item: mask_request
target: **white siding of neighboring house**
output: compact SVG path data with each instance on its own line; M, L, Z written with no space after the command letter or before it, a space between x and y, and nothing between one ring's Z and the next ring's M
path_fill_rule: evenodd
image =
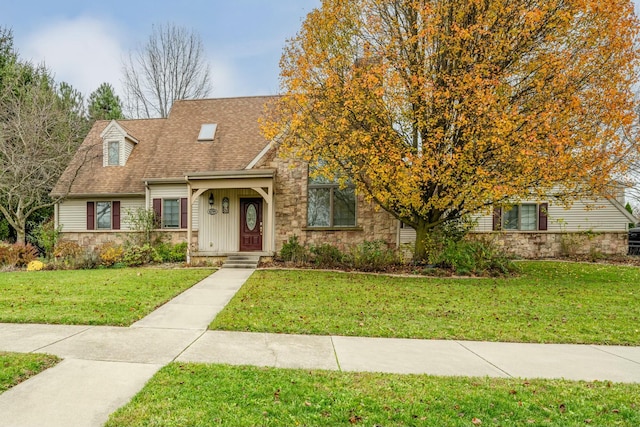
M58 224L62 226L62 232L86 232L87 218L87 201L111 201L118 200L122 203L120 208L121 216L121 227L120 231L125 231L130 230L129 223L127 219L127 210L133 210L144 207L144 198L128 198L124 199L110 198L82 199L67 199L59 204L58 213Z
M612 202L605 199L595 201L591 200L583 200L574 202L569 208L559 205L549 204L548 219L548 232L581 232L585 231L604 232L619 232L628 230L628 220ZM485 213L474 217L476 221L475 232L493 232L493 218L491 213ZM399 240L401 244L406 243L411 243L415 241L415 230L409 227L400 228Z
M240 197L251 197L262 198L259 194L250 189L222 189L203 193L194 205L199 205L199 222L202 226L198 236L199 246L199 250L205 252L234 252L239 250L240 218ZM214 198L214 208L218 210L214 216L208 213L209 207L208 200L210 192L213 192ZM224 197L228 197L230 202L229 214L222 214L222 201ZM263 199L262 212L262 220L266 221L268 215L266 215L267 207L266 203ZM267 229L266 222L263 226L265 230Z
M186 184L151 184L149 187L149 193L150 195L147 208L149 209L153 209L153 199L179 199L188 197L188 190ZM192 230L197 231L199 228L199 207L197 202L192 205Z

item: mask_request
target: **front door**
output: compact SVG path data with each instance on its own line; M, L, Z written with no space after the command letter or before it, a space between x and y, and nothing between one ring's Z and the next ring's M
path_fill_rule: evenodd
M262 215L262 198L248 198L246 199L240 199L241 214L240 235L240 251L262 251L262 232L263 228Z

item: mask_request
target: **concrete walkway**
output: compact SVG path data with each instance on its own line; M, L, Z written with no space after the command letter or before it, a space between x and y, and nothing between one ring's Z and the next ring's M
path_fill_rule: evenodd
M61 363L0 395L0 426L101 426L115 409L127 403L162 366L172 361L219 363L293 368L406 373L423 373L437 375L544 378L563 378L577 380L608 380L616 382L640 382L640 347L581 345L556 345L369 338L330 336L310 336L208 331L207 326L252 273L251 269L221 269L128 328L16 324L0 324L0 351L51 353L64 358Z

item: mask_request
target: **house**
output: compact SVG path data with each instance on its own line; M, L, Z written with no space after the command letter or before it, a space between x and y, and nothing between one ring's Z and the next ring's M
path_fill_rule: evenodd
M158 230L165 232L172 242L189 242L190 257L223 257L241 252L252 252L261 256L272 256L295 234L303 245L329 243L344 249L367 240L382 239L391 246L398 246L411 240L411 232L390 215L357 195L352 188L341 188L335 183L309 178L307 165L298 160L278 158L274 144L261 135L258 121L271 97L252 97L175 101L168 117L159 119L99 121L95 123L53 191L53 195L68 195L55 208L55 225L62 227L61 237L91 249L110 241L121 242L133 228L129 214L140 208L153 210L158 218ZM497 223L490 215L478 217L477 233L491 235L506 248L532 257L554 255L551 239L564 234L589 231L596 234L600 250L606 253L625 253L627 224L631 219L618 200L604 199L595 202L602 205L601 209L587 210L587 203L577 203L570 209L554 206L547 201L526 204L502 213ZM493 232L493 223L502 225L500 232Z

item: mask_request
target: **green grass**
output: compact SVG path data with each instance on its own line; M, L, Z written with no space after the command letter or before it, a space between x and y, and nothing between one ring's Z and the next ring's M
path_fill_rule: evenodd
M213 272L209 269L161 269L139 268L137 269L115 269L0 273L0 322L105 325L127 326L140 319L178 294Z
M401 278L378 275L348 274L337 272L264 270L256 272L210 325L211 329L304 334L500 341L513 342L580 343L640 345L640 268L636 267L560 262L521 262L521 276L504 278Z
M562 426L607 425L640 426L640 384L614 384L606 382L576 382L561 380L532 380L477 378L444 378L421 375L406 375L290 370L267 368L172 363L161 370L129 404L112 414L106 426L183 426L226 425L230 426L359 425L423 425L472 426L476 424L510 426L530 425L543 426L549 425Z
M25 354L0 352L0 393L1 393L46 369L55 365L59 360L56 356L41 354Z

